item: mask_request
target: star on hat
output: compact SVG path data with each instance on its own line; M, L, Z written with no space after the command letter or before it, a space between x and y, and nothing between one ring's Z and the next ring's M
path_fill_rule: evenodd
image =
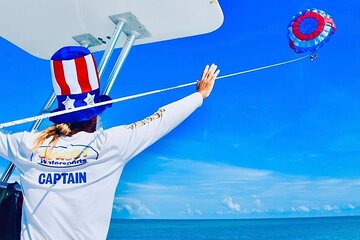
M65 101L64 101L61 103L65 106L65 110L71 109L75 108L74 103L75 103L75 99L72 99L68 96L67 96Z
M96 94L90 95L92 94L88 93L86 98L83 100L85 101L87 105L94 105L95 103L95 99L94 101L95 95Z

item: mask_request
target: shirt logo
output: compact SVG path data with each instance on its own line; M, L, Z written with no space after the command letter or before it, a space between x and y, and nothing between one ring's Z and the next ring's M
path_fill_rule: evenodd
M89 158L96 160L99 154L95 151L92 147L84 145L71 145L67 147L63 146L55 146L52 150L47 146L40 146L37 154L32 156L32 161L36 162L40 165L49 167L62 168L66 168L83 165L87 163Z

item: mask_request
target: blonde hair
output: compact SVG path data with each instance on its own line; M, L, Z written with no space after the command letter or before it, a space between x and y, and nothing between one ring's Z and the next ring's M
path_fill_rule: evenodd
M74 133L71 129L69 124L65 123L59 123L61 124L56 124L52 126L48 127L48 128L41 132L35 140L34 144L33 151L37 151L39 147L43 144L45 140L51 137L52 137L51 141L49 143L50 151L54 148L56 144L59 140L60 136L64 135L65 136L70 136Z
M97 117L96 116L89 120L88 120L70 123L60 123L49 127L41 132L37 137L34 142L33 151L37 151L39 147L43 144L45 140L52 137L52 138L48 144L47 148L50 147L50 154L53 149L59 140L60 136L69 136L69 137L75 134L80 131L88 131L92 132L96 130Z

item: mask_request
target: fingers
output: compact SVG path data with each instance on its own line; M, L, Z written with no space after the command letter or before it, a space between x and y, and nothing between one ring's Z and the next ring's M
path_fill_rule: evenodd
M221 70L217 69L217 65L213 64L211 66L207 65L206 66L203 72L202 77L200 81L197 81L197 91L200 92L203 97L203 98L207 98L210 94L212 90L216 79L220 72L220 71Z
M202 79L204 79L204 78L207 73L209 69L209 65L206 65L206 66L203 72L201 80Z
M216 70L217 66L218 65L212 64L209 70L208 75L208 79L210 77L211 79L212 76L212 74L213 76Z
M214 81L216 79L220 72L219 68L217 71L216 69L216 73L215 71L213 78L214 76Z
M209 69L209 65L206 65L205 69L203 73L202 80L203 80L207 81L212 79L213 75L214 75L217 68L217 65L213 64L212 64Z
M213 74L214 74L217 67L217 66L218 65L212 64L210 68L210 73Z

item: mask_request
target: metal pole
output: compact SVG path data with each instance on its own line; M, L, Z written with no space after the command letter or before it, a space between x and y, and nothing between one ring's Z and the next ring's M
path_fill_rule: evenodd
M1 182L7 182L9 179L15 168L15 165L12 163L10 163L4 173L1 178Z
M111 43L108 45L100 62L99 67L99 77L100 79L108 63L116 44L117 43L123 28L125 25L125 21L121 20L116 24L116 26L115 30L111 39L112 39Z
M104 93L106 95L108 95L120 71L137 37L137 34L133 33L132 33L127 39L121 52L110 75L107 86L106 87Z
M0 180L2 182L7 182L15 169L15 165L12 163L10 163L3 174ZM53 92L48 99L48 100L42 109L39 114L42 114L50 109L56 98L56 94ZM37 130L40 126L43 120L44 119L39 119L33 124L30 130L33 131L33 130Z

